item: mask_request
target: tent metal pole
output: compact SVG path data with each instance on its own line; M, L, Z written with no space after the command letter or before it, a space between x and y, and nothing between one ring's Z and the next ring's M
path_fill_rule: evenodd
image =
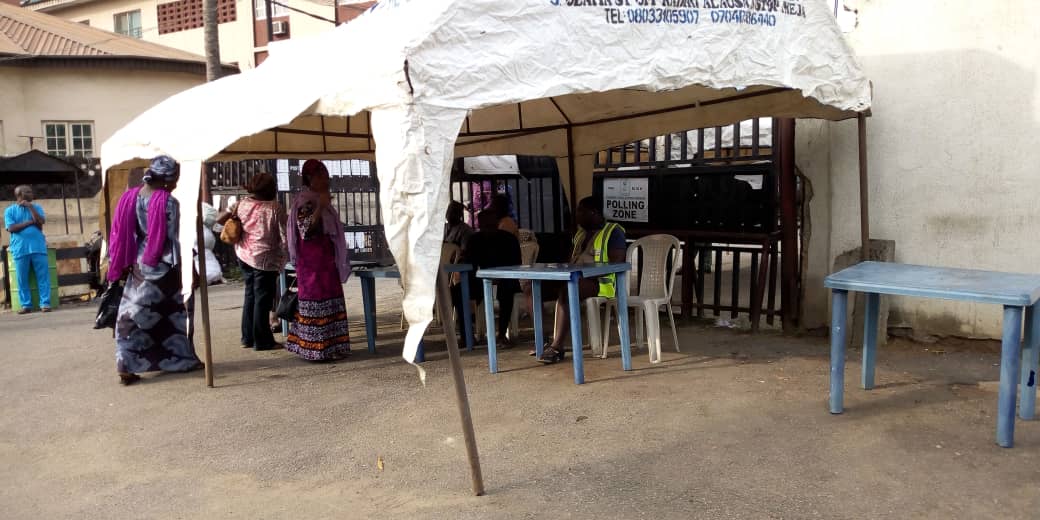
M207 181L205 163L201 169L201 176L200 189L197 195L197 217L196 222L198 258L198 277L202 324L206 386L210 388L214 387L209 307L208 292L208 279L206 271L204 231L202 213L202 188Z
M799 318L798 305L798 275L797 268L799 261L797 206L797 180L795 160L795 120L790 118L777 118L778 126L773 128L779 133L780 189L781 248L780 254L782 327L785 332L793 331Z
M861 112L857 116L858 130L859 170L860 219L861 229L861 261L866 261L869 257L870 236L869 227L869 207L868 200L869 196L868 185L868 164L866 130L866 115Z
M568 156L570 212L572 219L571 228L575 228L576 224L573 217L577 207L576 180L575 162L573 140L572 129L572 125L568 124L566 129Z
M75 180L75 191L76 199L79 221L80 234L84 234L83 218L80 198L81 196L79 187L79 183L78 170L74 172Z
M474 495L481 496L485 494L483 479L472 419L457 340L455 323L452 316L451 297L446 276L443 270L439 269L436 280L437 288L437 294L436 303L443 329L456 392L456 398L464 435L468 460L470 467L472 488ZM464 277L469 273L463 273Z
M63 209L66 235L70 234L70 231L68 217L68 210L66 193L65 188L65 183L61 183L61 190L63 205Z

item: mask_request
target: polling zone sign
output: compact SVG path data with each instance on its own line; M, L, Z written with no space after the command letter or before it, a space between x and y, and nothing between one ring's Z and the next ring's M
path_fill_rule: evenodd
M648 223L648 178L613 178L603 180L603 206L605 218L610 221L622 221Z

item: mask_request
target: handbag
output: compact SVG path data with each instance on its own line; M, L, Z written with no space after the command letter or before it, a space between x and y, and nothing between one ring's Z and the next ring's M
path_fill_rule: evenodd
M298 296L297 292L292 290L296 283L295 279L292 287L288 288L281 296L275 310L276 314L280 319L291 322L295 321L298 308Z
M97 314L95 320L94 329L111 328L115 328L119 310L119 306L123 293L123 286L117 281L109 284L100 297L100 302Z
M242 224L237 214L237 205L230 219L226 221L220 235L220 240L225 243L230 245L234 245L241 239L242 231Z

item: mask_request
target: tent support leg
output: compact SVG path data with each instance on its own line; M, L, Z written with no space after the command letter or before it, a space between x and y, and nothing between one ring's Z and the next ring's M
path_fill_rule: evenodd
M206 386L210 388L214 387L209 308L208 291L208 280L206 270L204 233L202 213L202 200L201 196L202 188L206 181L205 165L202 169L202 181L200 185L200 192L197 198L197 245L202 248L198 253L198 277L201 313L201 321L203 337L205 373Z
M481 496L485 494L483 479L467 393L457 340L455 323L452 317L451 296L447 283L447 278L442 270L438 270L437 281L437 293L436 304L441 320L454 382L456 397L463 429L468 459L470 466L472 487L474 495Z
M868 178L868 164L866 130L866 115L860 112L857 119L858 127L859 174L860 216L861 226L861 260L866 261L869 257L870 235L869 231Z
M572 129L572 125L568 124L566 131L568 155L569 185L570 214L572 217L571 230L576 229L576 221L574 221L574 215L577 207L576 180L576 170L574 152Z
M82 235L84 231L83 219L81 203L80 199L81 197L79 186L79 178L78 176L79 172L78 170L74 172L75 180L75 191L79 222L80 234Z
M63 205L63 209L65 225L65 233L66 235L70 234L69 222L68 217L68 209L66 193L65 189L65 185L63 182L61 186L61 190Z

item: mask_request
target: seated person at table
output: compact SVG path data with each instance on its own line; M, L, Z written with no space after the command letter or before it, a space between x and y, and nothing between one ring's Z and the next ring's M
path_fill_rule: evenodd
M512 205L509 195L499 193L493 196L487 209L496 215L498 220L497 228L503 230L508 231L519 239L519 229L517 221L512 218L510 209Z
M463 248L467 240L474 232L472 228L464 222L465 205L457 201L452 201L449 205L446 214L446 221L443 242L453 244Z
M462 252L460 263L472 264L475 269L479 269L517 265L521 263L521 252L518 240L512 233L499 229L499 216L494 212L486 210L478 214L478 231L469 237ZM505 334L512 311L514 296L520 290L518 280L496 280L500 315L496 339L505 349L510 346L506 341ZM467 299L482 302L484 297L482 281L475 278L475 272L463 273L463 276L470 276L470 294ZM461 318L463 310L463 300L461 292L461 285L455 285L452 289L452 298L457 316ZM463 320L459 319L457 322L462 335Z
M627 246L624 229L616 223L607 223L594 197L586 197L579 202L574 216L579 226L573 240L573 246L570 263L590 263L625 262ZM544 363L553 363L564 359L565 343L569 338L570 333L567 283L543 282L545 292L550 298L555 295L557 300L555 315L553 340L545 346L542 357L538 360ZM590 297L614 297L616 292L616 275L612 274L597 278L579 278L579 298L583 300Z

